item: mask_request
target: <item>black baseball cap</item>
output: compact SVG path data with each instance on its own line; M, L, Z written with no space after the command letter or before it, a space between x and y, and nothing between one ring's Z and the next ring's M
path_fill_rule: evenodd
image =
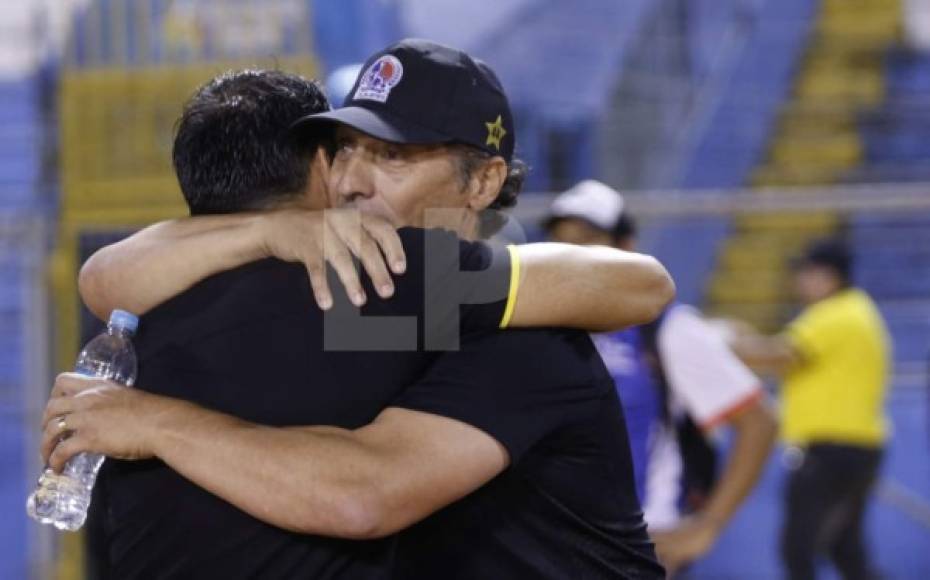
M833 270L844 280L848 281L851 275L852 259L847 246L841 239L823 239L812 242L798 258L793 261L793 266L797 269L813 266L818 267L825 267Z
M489 66L459 50L423 39L405 39L373 55L364 65L342 108L305 117L293 124L295 129L322 122L339 122L383 141L408 144L460 143L470 145L495 156L501 156L509 163L513 157L515 133L510 105L497 76Z

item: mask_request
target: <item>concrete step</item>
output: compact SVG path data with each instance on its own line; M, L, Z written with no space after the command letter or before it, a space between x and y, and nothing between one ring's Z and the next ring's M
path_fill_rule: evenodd
M751 304L734 302L712 304L705 309L705 314L710 318L737 319L748 323L761 332L768 333L773 333L782 329L786 321L790 320L796 312L796 308L793 304L787 303Z
M749 233L736 233L725 243L718 259L718 267L724 270L729 270L753 268L763 268L775 271L783 271L786 267L786 259L798 254L803 247L804 241L798 237L772 236L753 232Z
M750 179L750 184L754 187L787 187L821 185L834 182L848 170L844 168L840 168L804 165L804 166L763 165L755 169Z
M774 234L772 241L780 234L779 247L785 248L794 246L801 242L799 238L826 234L836 229L840 223L840 219L835 212L778 212L770 213L750 214L739 216L734 220L735 227L740 231L753 233L768 232Z
M777 272L761 269L726 271L719 271L709 285L707 294L709 299L715 304L734 302L756 304L763 304L783 301L787 293L787 277L781 272Z
M859 14L873 16L878 13L884 13L896 15L901 15L901 0L822 0L820 18L827 19L849 15L854 17Z
M884 50L872 52L864 52L853 49L834 52L827 50L816 51L808 54L801 71L797 78L798 83L808 82L813 79L822 79L827 78L840 79L850 82L884 82Z
M845 132L812 138L784 139L776 140L771 147L770 156L770 164L784 166L813 166L821 168L848 168L856 165L863 159L863 148L857 133Z
M900 22L900 15L896 11L880 8L868 10L851 10L843 12L826 13L820 20L815 30L820 37L823 43L842 42L855 42L859 44L890 44L899 38L901 29Z
M814 74L806 75L802 73L795 88L795 93L798 99L805 100L823 101L827 100L853 104L864 107L876 106L880 104L885 94L883 77L878 71L856 70L849 69L845 71L838 71L834 74Z
M818 138L834 134L849 133L857 131L857 108L832 101L809 101L792 101L781 112L778 124L777 135L787 138Z

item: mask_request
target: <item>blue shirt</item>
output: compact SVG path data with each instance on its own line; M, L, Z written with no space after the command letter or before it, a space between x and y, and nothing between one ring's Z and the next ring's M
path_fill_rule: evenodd
M643 337L638 327L616 332L594 335L594 342L613 380L621 401L629 435L636 487L640 501L644 499L649 453L650 440L653 430L661 422L662 405L657 384L647 358Z

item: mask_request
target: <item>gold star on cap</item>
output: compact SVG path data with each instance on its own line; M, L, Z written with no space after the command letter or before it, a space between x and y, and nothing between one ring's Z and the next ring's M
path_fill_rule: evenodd
M495 147L499 151L500 151L502 139L506 136L507 132L503 127L502 116L498 115L497 119L493 123L489 122L485 123L488 131L488 136L486 141L486 145Z

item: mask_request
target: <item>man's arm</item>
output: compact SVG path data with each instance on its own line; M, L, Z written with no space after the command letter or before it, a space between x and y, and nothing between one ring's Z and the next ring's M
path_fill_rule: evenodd
M211 216L191 220L183 219L154 224L119 242L95 252L82 267L78 280L79 291L87 307L100 319L106 319L112 310L120 308L139 314L143 314L162 301L185 290L198 281L216 272L235 267L262 258L261 247L255 241L254 219L243 216Z
M708 499L707 503L700 513L707 520L721 526L730 521L737 509L755 485L768 459L777 434L777 420L764 397L759 397L751 404L735 413L728 419L727 424L733 429L734 441L724 470Z
M288 210L251 215L198 217L157 224L121 242L97 251L82 268L79 283L82 299L98 317L104 318L116 307L141 314L213 274L268 256L306 264L317 300L323 307L332 303L326 283L324 262L332 263L349 293L357 304L365 299L350 253L362 256L362 262L382 296L391 295L393 286L382 261L379 247L384 250L395 274L404 270L404 255L398 238L373 216L360 216L344 210L327 210L325 221L320 212ZM614 329L647 322L655 318L674 296L674 285L668 273L654 258L614 249L551 244L519 245L520 279L509 327L563 326L595 331ZM360 243L352 232L360 221L365 231Z
M773 413L763 399L759 398L746 408L733 415L726 423L734 429L734 440L724 471L712 490L705 507L673 529L652 534L660 559L671 575L683 566L700 558L712 548L717 538L757 482L766 463L777 432L777 423Z
M81 451L92 451L119 458L136 459L156 456L190 481L267 523L296 532L359 539L382 537L397 532L481 486L506 468L509 462L507 451L493 438L477 428L449 418L398 408L385 409L371 424L353 431L331 427L272 428L253 424L179 400L162 397L75 375L60 375L46 411L43 453L52 468L59 471L68 458ZM71 435L62 441L58 420L63 415Z
M675 287L671 277L662 265L653 257L606 247L589 247L552 243L535 243L518 246L519 260L523 273L510 326L523 327L555 326L584 329L591 331L609 331L650 322L656 318L675 296Z
M393 291L393 283L385 265L386 260L394 273L402 273L406 265L403 248L395 230L386 221L351 210L321 211L291 210L232 215L202 216L156 223L122 241L99 250L82 267L79 278L80 295L88 307L98 318L105 320L113 309L120 308L140 315L210 276L267 257L303 263L307 269L314 295L321 308L328 309L333 302L326 276L326 263L333 267L354 303L361 304L366 298L352 259L353 255L359 258L380 295L389 296ZM287 232L285 236L273 232Z
M782 375L800 360L797 352L786 337L781 335L766 336L744 328L738 335L731 339L730 345L733 351L746 365L760 373L770 374L778 376Z

